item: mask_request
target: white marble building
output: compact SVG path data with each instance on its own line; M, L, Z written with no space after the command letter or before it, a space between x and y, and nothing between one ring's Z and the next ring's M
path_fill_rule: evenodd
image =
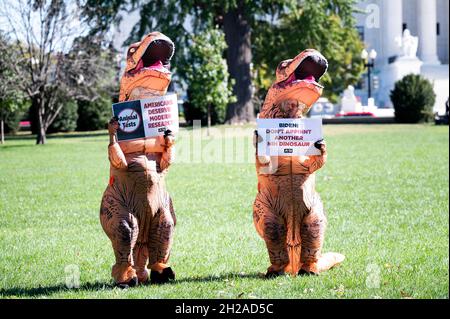
M437 94L435 110L442 112L449 94L449 0L366 0L359 1L357 6L363 12L355 14L359 33L365 43L368 50L374 49L378 52L375 62L375 66L372 73L376 84L372 88L373 96L378 107L392 107L388 94L393 87L394 82L409 73L419 73L431 80ZM417 59L406 58L399 43L405 29L408 29L413 37L418 37ZM367 102L367 74L361 81L362 86L357 87L356 94L361 97L363 104Z

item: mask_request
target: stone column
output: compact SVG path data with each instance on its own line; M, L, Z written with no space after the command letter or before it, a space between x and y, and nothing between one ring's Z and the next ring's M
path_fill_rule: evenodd
M417 0L417 22L418 26L419 48L419 56L425 64L440 64L437 54L437 19L436 17L437 13L436 0Z
M380 12L382 16L382 46L383 50L382 54L383 58L383 64L387 64L389 58L397 55L400 53L400 49L396 39L402 36L402 25L403 21L402 6L402 0L382 0L382 11Z

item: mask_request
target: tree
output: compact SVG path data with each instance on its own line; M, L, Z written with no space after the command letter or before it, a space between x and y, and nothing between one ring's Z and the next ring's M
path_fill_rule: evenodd
M433 110L436 95L435 95L432 84L426 79L419 75L409 74L402 79L396 82L394 89L391 92L390 97L395 109L395 118L398 123L415 123L432 120Z
M3 22L3 31L8 32L14 37L14 47L19 51L11 61L10 67L20 80L13 84L31 100L31 107L35 112L38 129L36 143L43 145L46 141L46 132L65 104L58 96L58 92L63 92L68 99L94 99L98 97L96 84L104 77L111 65L112 58L106 60L102 58L101 53L103 49L102 37L88 37L89 25L78 22L80 9L84 1L71 2L60 0L19 0L17 1L2 1L0 9L0 17Z
M323 0L319 1L303 1L297 14L284 13L275 25L272 21L262 20L254 30L255 39L254 44L254 63L259 66L257 76L258 89L265 92L274 77L274 71L280 61L292 58L305 49L312 48L319 50L328 60L329 64L328 71L321 80L325 87L324 95L335 103L340 93L349 85L356 83L364 70L364 64L359 54L364 47L356 29L354 17L355 8L353 0Z
M82 100L77 101L78 109L78 117L76 131L90 131L102 129L106 129L106 124L111 117L111 105L112 101L110 97L105 95L101 98L94 101L90 101Z
M222 122L225 118L226 106L231 102L235 101L232 91L232 84L229 78L226 62L222 57L224 51L226 47L223 33L218 29L211 29L192 36L192 43L190 49L189 61L183 67L189 93L189 105L185 105L191 108L197 110L196 114L202 115L206 115L208 126L209 129L211 122L212 112L214 112L217 121ZM187 109L184 114L193 113L193 110Z
M71 132L75 131L77 127L78 113L78 105L76 100L70 99L64 100L64 106L58 114L52 124L48 127L47 132L50 133L67 132ZM61 91L62 95L61 98L65 95Z
M10 116L17 110L19 105L13 102L15 101L11 99L6 99L2 97L0 100L0 144L4 144L5 142L5 124L9 117Z
M14 83L18 80L17 76L11 68L11 58L14 56L15 48L8 43L8 39L4 34L0 32L0 48L5 48L5 50L0 50L0 144L4 144L5 124L11 117L14 117L15 113L23 110L24 103L23 102L23 97L18 90L14 87Z

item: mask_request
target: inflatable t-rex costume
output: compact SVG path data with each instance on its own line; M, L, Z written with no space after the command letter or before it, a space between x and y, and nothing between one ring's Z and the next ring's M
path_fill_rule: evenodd
M101 225L111 241L117 262L112 268L112 275L117 284L125 287L147 282L149 278L147 267L151 269L150 278L151 283L163 283L175 278L175 274L167 264L171 248L174 228L176 221L171 199L166 189L164 178L173 159L173 137L170 131L166 131L164 136L127 141L118 142L115 134L118 127L117 119L113 118L109 124L110 140L108 151L110 166L110 181L103 195L100 212ZM132 44L128 51L126 68L120 83L120 101L134 100L165 94L171 80L170 61L174 52L174 44L169 38L158 32L152 32L143 38L141 42Z
M326 146L323 141L319 141L314 144L321 151L321 155L307 156L279 156L275 157L261 156L256 156L256 166L258 177L258 192L253 208L254 223L258 233L265 240L271 264L265 277L273 277L287 272L294 275L299 274L317 274L343 261L344 256L337 253L329 253L321 255L326 223L326 218L321 200L315 189L315 176L314 172L323 166L327 157ZM276 69L276 80L269 90L262 108L259 118L303 118L321 94L323 89L317 82L326 71L328 65L327 61L318 51L309 49L302 52L293 59L282 61Z

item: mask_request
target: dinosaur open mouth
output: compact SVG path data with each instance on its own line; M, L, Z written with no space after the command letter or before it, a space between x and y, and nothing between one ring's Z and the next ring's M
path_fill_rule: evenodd
M158 39L151 42L147 48L141 59L142 61L142 66L145 68L157 68L164 67L168 69L170 66L170 60L173 54L174 50L173 44L165 40L161 39Z
M156 70L161 72L168 73L170 68L170 61L173 55L174 51L174 47L173 43L163 39L156 39L149 44L141 58L134 69L130 70L128 73L135 74L142 70Z
M294 72L295 80L303 80L315 83L315 85L327 70L327 61L319 55L310 55L303 60L299 65Z

